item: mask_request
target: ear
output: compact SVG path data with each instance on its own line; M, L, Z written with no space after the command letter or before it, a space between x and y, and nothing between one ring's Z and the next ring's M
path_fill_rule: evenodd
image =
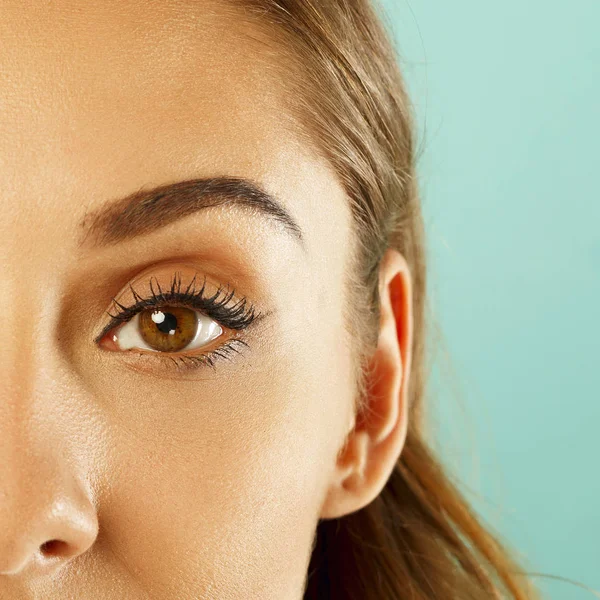
M396 250L388 249L381 262L379 274L380 315L379 334L377 348L369 366L367 410L355 418L355 423L338 455L330 486L321 509L320 519L337 518L361 509L377 497L387 482L398 460L406 439L408 420L408 387L411 363L413 330L412 287L411 275L404 257Z

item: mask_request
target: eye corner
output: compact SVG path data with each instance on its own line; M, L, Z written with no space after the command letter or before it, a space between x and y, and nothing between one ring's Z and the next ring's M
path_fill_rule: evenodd
M108 339L108 343L113 344L115 343L115 339L111 339L116 335L115 330L119 325L109 324L98 334L94 338L94 344L102 350L109 350L105 347Z
M102 330L101 332L96 335L93 339L93 343L98 346L101 346L101 343L106 336L109 330Z

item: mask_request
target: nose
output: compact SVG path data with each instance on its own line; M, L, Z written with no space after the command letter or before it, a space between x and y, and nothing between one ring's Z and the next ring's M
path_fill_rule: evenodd
M51 574L88 549L95 541L98 531L98 523L96 511L82 485L73 478L73 474L56 468L61 462L50 456L40 456L35 460L29 451L27 460L14 460L1 466L2 476L0 480L0 576L17 576L26 572L32 575Z
M52 344L54 328L54 304L51 297L36 297L28 288L24 291L9 279L0 285L2 305L15 310L15 314L7 313L7 318L18 325L8 328L0 348L0 493L0 597L4 578L34 578L54 573L89 549L95 542L98 532L98 518L92 495L88 488L91 440L88 412L81 408L84 404L76 386ZM26 280L39 281L41 277L37 273L26 276ZM17 257L14 272L23 270Z

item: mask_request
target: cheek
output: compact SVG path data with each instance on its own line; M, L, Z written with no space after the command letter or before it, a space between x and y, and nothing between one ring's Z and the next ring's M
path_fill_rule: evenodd
M210 383L195 382L196 401L170 413L165 410L165 397L161 397L163 410L143 414L132 436L132 427L115 437L109 466L111 494L103 501L105 530L111 544L143 581L165 585L174 569L185 572L180 579L206 593L220 592L224 598L239 586L245 586L247 597L286 597L284 587L303 578L320 506L334 462L347 408L351 402L350 362L341 343L340 324L326 312L314 313L321 316L303 320L304 326L278 328L276 348L263 352L261 361L249 369L245 377L234 375ZM286 323L298 322L299 315L288 313ZM272 595L280 582L280 596Z

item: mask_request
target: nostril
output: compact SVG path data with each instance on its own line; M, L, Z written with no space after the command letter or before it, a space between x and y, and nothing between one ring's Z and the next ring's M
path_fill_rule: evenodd
M68 555L68 544L60 540L54 539L46 542L40 546L40 550L44 556L50 558L55 557L59 557Z

